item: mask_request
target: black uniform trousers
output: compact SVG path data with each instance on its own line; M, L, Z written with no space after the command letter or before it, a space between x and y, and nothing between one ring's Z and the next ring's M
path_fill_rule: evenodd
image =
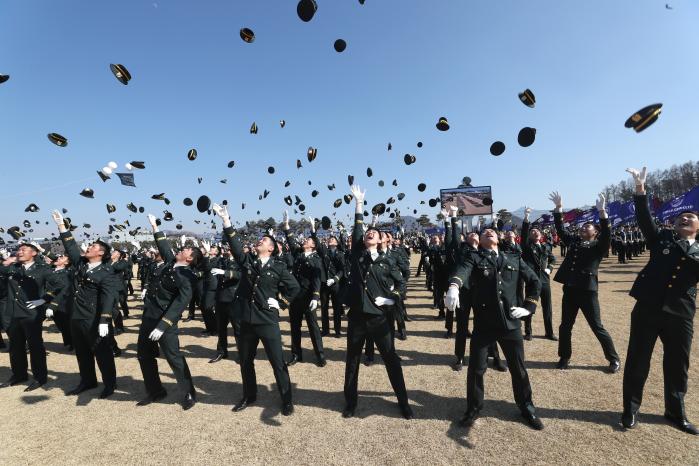
M296 355L299 361L303 361L301 343L302 337L301 324L305 318L316 357L319 359L324 357L322 338L317 320L316 312L309 309L309 305L312 297L308 292L302 291L292 302L290 306L291 347L292 353Z
M137 356L148 395L156 395L164 390L159 376L157 358L159 352L158 347L161 349L173 373L180 391L185 394L194 392L192 377L185 358L182 354L179 343L178 330L176 325L168 327L157 342L149 340L149 335L158 326L159 320L155 319L144 319L140 326L137 344Z
M82 384L87 385L96 385L97 381L95 369L95 359L100 370L105 387L116 387L116 370L113 351L113 330L110 323L109 335L103 338L98 337L98 322L73 319L71 323L71 332Z
M576 319L579 310L581 310L591 329L600 343L606 359L610 362L620 360L616 351L611 337L604 327L601 321L598 291L582 290L564 285L563 290L561 323L559 329L559 339L558 354L560 358L570 359L572 352L572 329Z
M544 323L546 336L554 336L552 320L552 304L550 282L549 278L540 279L541 289L540 300ZM531 335L532 331L532 326L531 324L533 315L530 315L524 318L525 328L525 334Z
M127 301L127 291L128 290L124 289L119 292L119 305L121 308L124 319L129 317L129 309Z
M72 340L70 330L70 320L71 316L69 311L66 309L59 309L54 312L53 319L58 329L61 333L64 346L72 345Z
M236 343L236 348L240 353L239 342L240 324L231 318L233 302L225 302L217 301L215 305L215 312L217 333L218 337L217 350L220 354L228 355L228 327L229 321L232 325L234 338Z
M663 344L663 365L665 404L666 413L677 419L686 419L684 400L688 385L688 375L689 361L693 332L693 320L683 318L637 302L631 314L631 330L623 381L623 403L625 412L634 412L638 410L642 401L644 385L648 376L652 354L658 336Z
M261 340L268 359L272 367L277 385L283 404L291 403L292 399L291 385L288 370L283 358L281 335L279 324L258 324L254 325L246 322L240 322L240 335L238 340L241 363L241 372L245 399L255 399L257 394L256 376L254 362L258 345Z
M202 315L204 323L205 329L209 334L216 333L218 322L215 312L216 302L215 297L216 293L215 290L204 290L203 292L201 304Z
M27 344L30 352L30 360L33 377L38 382L43 384L47 382L47 371L46 352L42 336L42 325L45 318L39 316L32 318L12 318L7 329L7 333L9 340L10 365L14 379L26 379L28 376L28 365L26 352Z
M618 263L625 264L626 262L626 254L625 245L621 244L620 243L617 247L617 253Z
M457 359L461 360L465 358L466 341L468 334L468 323L472 307L471 298L471 294L465 289L461 287L459 301L460 305L456 308L456 312L455 316L456 320L455 349L455 355Z
M341 332L341 318L342 306L339 294L339 284L335 284L331 287L323 286L321 287L320 296L321 318L321 326L323 334L328 334L330 330L329 317L329 309L331 302L333 309L333 328L335 333L339 335Z
M344 391L347 407L356 407L358 395L358 377L362 348L367 337L371 337L378 348L384 362L390 382L400 404L408 404L407 392L399 357L396 353L391 334L391 323L385 315L373 315L363 314L359 317L353 316L348 321L347 348Z
M510 371L515 402L523 413L526 411L534 413L534 407L532 401L532 391L526 369L522 334L520 329L491 332L481 332L477 329L474 329L470 345L470 350L467 378L467 411L478 410L482 409L484 398L484 374L487 368L487 360L489 351L497 342L502 349Z

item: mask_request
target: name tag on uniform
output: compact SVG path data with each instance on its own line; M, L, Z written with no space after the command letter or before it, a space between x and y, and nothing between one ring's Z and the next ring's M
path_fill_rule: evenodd
M663 249L662 253L665 255L667 255L671 252L670 251L668 248L664 248L666 249Z

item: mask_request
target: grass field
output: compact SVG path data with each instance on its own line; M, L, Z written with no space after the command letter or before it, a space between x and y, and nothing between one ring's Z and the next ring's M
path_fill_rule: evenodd
M232 359L208 365L215 352L216 337L200 337L201 319L180 325L181 342L198 390L198 404L188 412L181 411L175 382L165 361L159 360L163 380L170 395L164 402L140 408L134 404L145 395L135 351L139 318L126 319L127 332L117 338L125 354L117 360L118 390L109 400L97 400L101 387L72 398L63 394L79 382L75 355L66 353L53 323L45 323L50 382L43 389L24 394L23 386L0 389L0 464L173 463L318 464L553 463L598 464L699 464L699 441L667 424L663 415L662 346L657 343L638 428L626 433L620 426L622 373L609 376L600 346L581 315L574 329L571 370L556 371L557 343L542 339L543 327L540 314L534 317L534 340L524 344L537 409L547 428L534 432L523 423L513 399L509 373L486 372L486 403L481 417L469 432L457 426L465 408L465 371L452 372L454 340L444 339L443 321L437 321L422 276L409 282L409 340L396 342L416 419L408 422L401 417L380 357L372 368L361 366L357 418L342 419L345 339L325 338L327 367L317 368L304 326L305 361L290 368L296 412L290 418L280 416L280 402L270 367L260 344L256 365L259 387L257 404L237 414L229 409L243 395L239 368ZM602 320L612 336L623 363L626 355L632 299L626 294L645 258L623 266L608 258L600 272ZM688 419L699 422L698 355L694 350L690 367L690 389L686 398ZM554 326L560 322L561 288L554 284ZM0 353L0 381L10 377L8 353ZM282 331L287 357L290 340L288 320L285 314ZM133 316L140 317L140 302L132 298Z

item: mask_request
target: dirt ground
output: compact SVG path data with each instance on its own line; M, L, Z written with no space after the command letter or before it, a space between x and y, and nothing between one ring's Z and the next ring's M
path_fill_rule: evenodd
M662 346L656 347L638 428L627 433L620 428L622 372L612 376L602 371L606 364L600 347L581 315L574 329L571 371L556 371L557 343L544 340L541 315L535 316L534 341L524 343L535 402L546 429L534 432L523 423L513 399L509 373L486 372L486 401L482 416L468 433L457 424L465 408L465 372L452 372L454 340L444 339L443 321L437 321L422 276L409 283L409 339L397 343L416 420L406 421L400 415L382 363L360 369L358 417L342 419L345 339L325 338L327 367L316 368L309 338L304 334L305 362L290 368L296 412L290 417L283 417L272 373L261 345L257 358L258 402L244 412L234 413L229 409L242 395L240 369L232 359L209 365L208 360L215 352L216 338L200 336L202 320L180 324L181 340L200 399L193 409L184 413L177 403L180 398L166 361L158 360L169 396L164 402L140 408L134 404L145 395L135 349L139 318L126 319L127 332L117 338L125 354L117 360L118 390L109 400L98 400L100 388L73 398L63 394L79 382L75 356L65 352L53 323L45 323L50 381L44 389L25 394L22 386L0 390L0 464L172 463L180 464L237 462L245 464L450 464L467 462L520 464L543 463L607 464L699 464L699 441L669 426L663 417ZM645 259L641 258L622 266L609 259L602 265L600 277L603 320L623 360L626 354L632 298L626 294ZM690 370L690 388L686 400L688 418L699 423L699 355L694 350ZM553 284L555 326L560 322L561 288ZM0 352L0 381L10 377L8 354ZM288 319L284 317L282 331L287 357L290 341ZM140 303L133 297L130 303L138 317ZM413 257L414 276L417 257Z

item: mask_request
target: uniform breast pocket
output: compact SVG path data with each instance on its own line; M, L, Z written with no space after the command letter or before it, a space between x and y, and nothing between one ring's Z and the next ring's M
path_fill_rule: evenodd
M492 267L486 266L478 266L478 271L479 275L486 278L487 279L491 278L494 274L496 270Z
M269 270L264 272L263 272L260 278L260 281L267 284L272 284L278 282L279 278L279 276L275 271Z
M519 266L515 265L509 265L509 264L505 266L503 273L506 279L516 279L519 273Z

